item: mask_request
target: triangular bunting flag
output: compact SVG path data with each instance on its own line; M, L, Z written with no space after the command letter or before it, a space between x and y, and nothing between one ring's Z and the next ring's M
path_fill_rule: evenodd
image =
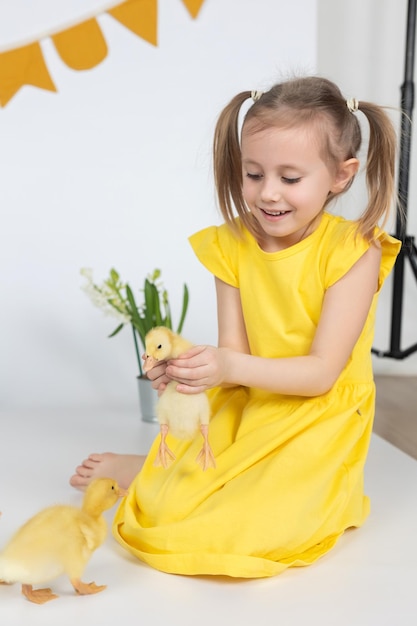
M157 0L129 0L114 8L107 11L110 15L130 30L153 45L157 45Z
M205 0L182 0L184 4L193 18L196 18L204 1Z
M39 43L34 43L29 45L6 52L0 54L0 104L3 108L7 103L17 92L23 85L32 85L39 88L51 91L56 91L56 88L48 72Z

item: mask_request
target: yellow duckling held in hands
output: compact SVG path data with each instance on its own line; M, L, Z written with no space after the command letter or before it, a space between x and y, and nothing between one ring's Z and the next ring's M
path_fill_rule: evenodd
M160 424L161 440L157 457L155 461L155 466L162 465L165 469L176 457L166 444L166 438L169 431L174 437L181 439L193 439L200 429L204 439L203 447L196 460L201 466L203 470L216 465L213 453L208 440L208 433L210 414L210 406L207 396L204 392L190 395L178 392L176 388L178 383L172 380L159 398L156 407L156 415ZM193 344L168 328L160 326L154 328L148 332L145 338L145 353L144 372L150 371L158 362L176 358L191 348Z
M33 603L41 604L58 597L48 588L34 590L32 586L46 583L63 574L67 575L76 592L81 595L97 593L105 589L106 585L98 586L93 582L87 584L81 581L82 574L93 552L104 542L107 532L107 523L102 513L109 509L117 502L118 498L127 494L113 479L100 478L91 482L86 491L81 508L69 505L55 505L42 510L26 522L15 534L0 554L0 581L7 583L21 582L23 595Z

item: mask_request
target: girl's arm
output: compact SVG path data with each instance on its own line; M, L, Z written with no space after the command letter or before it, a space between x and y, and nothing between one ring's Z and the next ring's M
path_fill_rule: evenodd
M309 355L284 358L263 358L250 355L245 331L238 290L217 281L219 328L219 348L207 346L196 346L179 359L171 362L166 373L180 382L178 390L187 393L196 393L217 385L239 385L255 387L280 394L312 396L324 394L332 387L340 375L348 360L364 326L377 288L381 257L381 249L373 244L349 271L326 291L320 319Z
M239 353L243 353L250 354L250 351L242 309L239 289L235 288L216 278L217 311L218 325L218 346L231 349Z

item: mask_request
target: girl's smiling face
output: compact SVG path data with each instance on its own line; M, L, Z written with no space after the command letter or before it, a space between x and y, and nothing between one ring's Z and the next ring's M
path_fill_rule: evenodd
M329 167L323 160L319 150L320 140L314 128L296 127L286 128L270 127L259 130L253 127L253 122L248 122L242 132L241 152L242 158L243 194L248 207L264 233L260 245L266 252L274 252L296 244L314 231L318 224L329 192L340 193L356 171L358 162L355 158L344 162L337 171L332 172ZM347 177L345 170L348 163L354 167L351 174Z

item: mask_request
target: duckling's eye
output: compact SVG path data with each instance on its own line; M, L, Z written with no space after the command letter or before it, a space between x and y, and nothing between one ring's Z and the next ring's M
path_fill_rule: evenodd
M162 349L162 344L159 344L157 347L157 349Z
M111 487L112 490L115 490L115 488L113 484Z

